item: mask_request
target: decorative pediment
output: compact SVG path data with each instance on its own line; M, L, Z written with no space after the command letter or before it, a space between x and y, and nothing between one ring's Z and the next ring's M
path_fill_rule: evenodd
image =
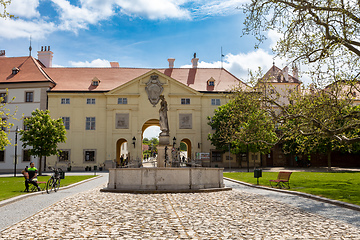
M155 107L158 102L159 102L161 93L163 92L163 89L162 84L159 79L159 76L154 74L155 75L151 75L149 80L146 85L145 89L148 95L148 98L151 104Z

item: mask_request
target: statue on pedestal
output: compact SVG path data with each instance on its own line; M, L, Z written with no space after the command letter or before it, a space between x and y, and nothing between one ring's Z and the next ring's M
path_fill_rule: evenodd
M167 103L165 99L164 95L160 95L160 100L161 100L159 112L159 119L160 129L161 131L160 136L169 136L168 118L167 115L168 108L167 107Z

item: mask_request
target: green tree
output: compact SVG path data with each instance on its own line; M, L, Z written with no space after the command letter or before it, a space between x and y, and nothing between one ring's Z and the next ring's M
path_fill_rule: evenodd
M262 107L262 102L258 93L241 91L238 91L233 99L232 99L226 104L216 109L213 117L208 117L209 122L207 123L216 131L212 134L209 134L208 138L217 149L228 150L229 144L231 148L231 152L235 154L248 151L253 152L268 153L272 147L274 145L279 141L275 131L275 124L269 114Z
M337 83L325 90L317 91L314 90L304 94L294 96L292 104L282 108L282 129L285 134L284 139L284 149L289 152L296 153L312 153L319 152L327 154L328 162L328 169L331 170L331 152L335 150L346 152L355 152L359 151L360 133L360 106L353 106L353 102L351 98L343 94L347 92L342 90L347 88L345 84Z
M39 163L39 175L42 171L42 164L41 160L43 156L59 155L59 151L57 148L58 143L65 142L66 140L66 131L62 119L51 119L50 115L48 110L45 111L37 109L32 112L32 117L24 119L24 123L25 129L20 131L21 138L20 139L23 143L23 148L32 147L29 151L30 154L34 156L38 156L40 160Z
M2 97L0 97L0 150L4 150L6 146L11 144L11 143L8 137L8 133L10 129L15 125L7 120L11 119L15 119L16 110L14 113L9 112L11 111L7 108L8 102L8 94L6 91L6 94ZM11 102L14 98L10 101Z

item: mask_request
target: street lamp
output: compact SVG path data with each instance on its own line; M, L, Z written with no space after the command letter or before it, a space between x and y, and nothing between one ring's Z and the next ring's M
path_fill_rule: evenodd
M16 177L16 172L17 156L17 139L19 130L18 125L15 130L15 152L14 167L14 177Z
M173 147L175 147L176 141L176 137L174 135L173 142Z
M134 145L134 149L135 147L136 140L135 135L132 139L133 143L132 144Z

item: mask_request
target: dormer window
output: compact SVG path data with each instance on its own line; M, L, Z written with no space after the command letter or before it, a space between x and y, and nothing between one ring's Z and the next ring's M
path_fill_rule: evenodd
M15 75L20 71L17 67L14 67L12 70L12 74Z
M95 76L92 80L92 85L94 86L98 86L100 82L100 80L96 77Z
M211 78L207 81L207 85L210 86L215 86L215 79Z

